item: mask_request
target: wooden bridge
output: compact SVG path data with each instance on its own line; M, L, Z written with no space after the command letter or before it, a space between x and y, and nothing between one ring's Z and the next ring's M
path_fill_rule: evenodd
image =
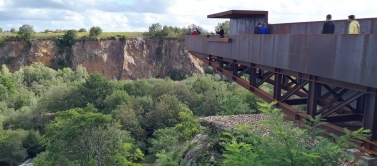
M320 34L324 22L311 22L276 24L268 24L271 34L263 35L252 34L258 22L268 22L268 11L247 11L233 10L225 12L209 15L208 18L230 18L230 34L221 39L217 36L185 36L185 44L188 51L219 72L230 78L267 102L277 101L277 105L290 119L301 120L309 116L321 115L328 123L322 126L328 131L338 135L344 134L344 126L351 130L363 127L371 130L372 136L359 145L360 150L377 156L377 74L377 18L359 19L362 35L347 35L348 22L344 20L333 21L336 26L335 34ZM272 94L262 90L260 86L266 83L273 85L274 89ZM308 110L304 111L296 109L296 105L305 105Z

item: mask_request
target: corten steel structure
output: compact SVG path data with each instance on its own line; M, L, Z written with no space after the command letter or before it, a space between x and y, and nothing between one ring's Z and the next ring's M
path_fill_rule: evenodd
M329 132L340 135L344 133L344 126L351 130L363 127L371 130L372 136L364 141L358 148L371 154L377 155L377 39L376 28L377 18L361 19L361 27L374 25L365 29L364 34L356 35L339 34L329 35L319 34L321 28L308 26L319 24L319 22L280 24L271 25L275 34L262 35L246 34L235 34L239 32L246 32L245 28L255 28L247 23L262 18L268 20L268 12L258 11L242 11L236 10L207 16L211 18L230 18L232 22L245 27L231 26L233 34L229 35L224 38L217 36L185 36L185 46L190 53L261 98L268 102L277 101L277 107L282 109L285 114L292 119L300 121L308 116L321 115L328 123L322 126ZM264 91L259 87L265 83L273 85L274 89L272 95ZM295 108L296 105L306 105L307 111L301 111ZM297 29L304 34L293 34L288 32L297 32ZM335 32L345 32L344 27ZM239 24L239 20L250 20ZM337 20L336 24L342 22ZM286 28L280 30L281 26Z

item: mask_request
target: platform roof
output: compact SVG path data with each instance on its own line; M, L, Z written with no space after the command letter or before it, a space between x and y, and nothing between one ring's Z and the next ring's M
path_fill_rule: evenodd
M268 11L264 11L250 10L231 10L227 11L213 14L207 16L207 18L237 18L248 17L254 15L264 15L268 16Z

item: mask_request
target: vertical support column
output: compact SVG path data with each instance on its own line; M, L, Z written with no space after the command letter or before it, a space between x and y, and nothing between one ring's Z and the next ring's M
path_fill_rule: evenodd
M212 62L213 60L212 55L209 55L209 61Z
M356 110L355 109L356 113L363 113L365 108L366 95L363 96L357 99Z
M321 95L321 84L314 82L309 82L309 89L307 105L307 114L312 117L314 117L316 115L317 111L318 99Z
M289 82L289 81L288 77L283 75L282 84L283 84L282 88L285 90L287 90L287 86Z
M236 60L234 60L233 63L233 75L237 76L238 74L238 65Z
M249 75L250 75L249 79L250 85L255 86L257 83L257 75L256 68L251 68L249 71Z
M275 73L274 80L275 80L274 87L274 92L273 97L275 100L279 100L281 96L282 80L282 75L280 74Z
M258 78L262 79L264 74L264 71L260 69L258 71Z
M366 100L365 104L366 104L364 115L364 119L363 124L365 129L369 129L371 132L372 136L370 137L371 141L377 141L377 96L375 95L370 94L366 94Z

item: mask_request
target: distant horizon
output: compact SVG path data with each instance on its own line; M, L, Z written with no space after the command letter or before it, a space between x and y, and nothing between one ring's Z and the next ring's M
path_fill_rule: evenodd
M168 0L139 1L133 0L106 0L78 1L74 2L67 0L0 0L0 27L4 30L9 30L13 27L17 29L24 24L30 24L39 32L49 29L70 29L89 28L93 26L99 26L106 32L146 32L149 26L156 22L162 25L182 27L194 24L198 25L209 31L213 31L217 23L226 21L228 19L208 19L207 15L230 10L260 10L269 11L269 24L321 21L324 21L327 14L332 14L334 20L342 20L347 19L347 16L352 14L356 16L356 19L365 18L376 18L377 7L372 0L362 0L355 4L352 0L345 0L341 2L334 0L309 0L305 1L291 0L282 1L274 0L265 0L263 4L255 0L239 0L235 1L230 4L225 0L196 0L190 1ZM194 3L196 7L191 7Z

